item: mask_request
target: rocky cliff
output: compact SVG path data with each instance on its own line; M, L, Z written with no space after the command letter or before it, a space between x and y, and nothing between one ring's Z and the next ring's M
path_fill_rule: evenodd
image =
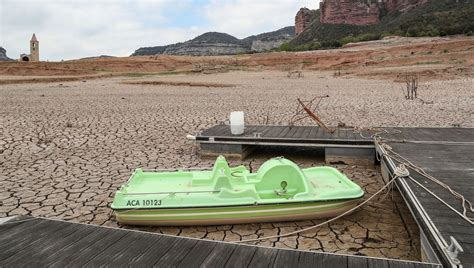
M268 51L277 47L293 38L294 28L295 27L289 26L273 32L270 32L248 37L241 40L225 33L211 32L206 33L188 41L164 46L138 48L131 56L156 55L179 55L202 56L231 55L239 54L243 53L260 52Z
M208 32L193 39L189 41L182 43L169 46L164 50L162 54L171 55L181 55L200 56L204 55L208 56L237 54L246 52L247 48L241 44L240 40L230 35L224 33L212 32Z
M290 26L271 32L263 33L258 35L250 36L240 41L252 52L263 52L271 50L278 47L282 44L289 41L294 37L295 27Z
M412 37L423 36L439 36L464 34L473 36L474 30L474 24L472 19L474 15L474 0L363 0L324 0L321 5L322 9L315 11L314 19L306 29L292 40L283 48L287 50L298 50L328 48L338 47L348 42L354 42L372 40L387 35L408 36ZM356 15L363 11L354 7L365 7L366 14ZM357 25L365 21L373 24L367 25ZM378 11L369 9L375 5L378 7ZM345 7L346 11L339 10L335 7ZM371 14L376 14L370 20L366 19ZM380 23L374 23L379 19Z
M12 61L12 59L8 58L6 54L6 50L2 47L0 47L0 61Z
M297 35L304 31L309 25L312 21L313 19L314 11L311 10L307 8L301 8L298 12L295 18L295 35Z
M377 2L371 3L370 1L358 0L323 0L320 4L320 8L321 14L320 21L321 23L336 24L365 25L376 24L380 22L380 13L379 6Z
M428 2L428 0L323 0L320 4L320 9L321 13L320 22L328 24L339 24L362 25L380 24L380 20L383 13L399 12L403 13L420 6Z

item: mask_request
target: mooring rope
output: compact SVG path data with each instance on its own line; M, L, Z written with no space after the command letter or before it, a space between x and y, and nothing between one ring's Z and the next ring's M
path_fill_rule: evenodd
M420 186L426 191L453 211L471 224L474 224L474 218L467 216L468 211L472 213L474 210L473 204L457 191L453 190L450 186L431 175L427 173L424 169L414 164L406 158L402 156L396 152L387 144L376 140L376 143L387 152L386 156L400 164L403 164L423 177L429 180L450 192L455 198L461 200L461 203L463 210L462 214L454 208L441 198L432 191L414 179L410 177L410 179Z
M450 192L450 194L461 201L463 212L461 213L426 187L421 184L411 177L409 178L421 187L427 192L472 225L474 222L474 218L467 216L468 211L474 212L473 204L461 194L454 190L447 184L429 174L422 168L414 164L410 161L393 150L386 142L403 143L434 144L443 145L466 145L464 146L474 145L474 142L459 142L437 141L417 141L405 140L387 139L380 136L383 134L389 134L402 133L400 130L392 129L390 133L387 129L371 129L355 128L353 133L359 133L361 137L366 139L371 138L373 139L375 144L382 148L387 152L384 155L395 161L408 167L417 173L435 183ZM370 133L371 130L376 132L369 137L363 135L364 130ZM380 161L378 154L376 154L377 160Z
M408 173L405 167L401 167L399 171L395 172L395 176L391 180L375 193L367 199L355 207L337 216L316 225L305 228L291 232L283 234L252 239L236 241L231 242L238 243L244 243L261 241L270 239L286 237L294 235L308 231L322 226L332 222L342 217L351 213L360 208L369 202L381 193L386 189L390 187L390 185L394 183L396 179L398 179L400 175L404 175Z
M370 197L355 207L335 217L325 221L319 224L291 232L272 236L236 241L232 241L235 243L243 243L254 242L291 236L305 232L323 226L351 213L360 208L366 204L386 189L390 189L398 178L408 178L413 181L449 208L459 215L465 220L471 224L473 224L473 218L467 217L467 210L474 211L473 204L461 194L455 191L448 185L437 179L426 172L422 168L415 165L407 159L397 153L387 144L382 142L381 134L385 133L389 133L387 130L383 129L369 136L375 140L373 141L385 150L382 154L399 163L399 166L395 167L394 175L390 181ZM463 213L461 213L451 206L441 198L411 177L407 167L449 191L454 196L462 201ZM356 129L354 133L358 132L363 138L370 138L364 136L361 129ZM440 142L436 144L447 144Z

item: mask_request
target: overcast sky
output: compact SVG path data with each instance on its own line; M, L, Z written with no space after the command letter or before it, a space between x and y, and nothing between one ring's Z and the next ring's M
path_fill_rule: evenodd
M37 35L40 45L40 60L52 60L71 59L101 55L127 56L140 47L162 45L189 40L200 34L209 31L225 32L239 38L270 31L294 24L294 16L301 6L316 10L319 0L122 0L0 0L0 45L6 49L9 58L17 58L20 53L29 53L29 41L33 32Z

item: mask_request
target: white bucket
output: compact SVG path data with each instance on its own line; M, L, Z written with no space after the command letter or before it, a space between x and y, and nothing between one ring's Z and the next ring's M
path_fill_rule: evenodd
M234 135L240 135L244 133L244 112L242 111L235 111L230 113L230 123L231 133Z

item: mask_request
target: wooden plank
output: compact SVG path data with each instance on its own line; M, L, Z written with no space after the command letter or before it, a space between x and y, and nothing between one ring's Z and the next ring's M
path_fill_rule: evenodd
M108 262L107 265L111 267L117 267L122 265L125 263L129 264L136 263L137 260L152 247L156 246L160 247L160 241L163 236L156 235L152 234L146 234L136 233L132 232L135 234L136 238L135 242L129 246L124 247L124 250L122 250L117 254L115 255L115 259L111 259L106 257L106 252L100 255L104 260Z
M368 268L389 268L389 262L387 260L381 259L369 258L368 261Z
M303 126L295 126L296 131L291 137L291 138L296 139L302 139L306 138L304 136L304 132L306 128Z
M53 259L49 266L52 267L63 267L68 264L72 263L74 259L78 256L78 254L82 253L82 249L91 245L104 238L110 233L105 229L97 229L92 232L88 235L85 236L76 242L65 247L59 252L55 252L51 258Z
M285 134L282 138L284 138L291 139L296 132L298 128L298 126L294 126L288 129L290 130L286 133Z
M315 126L311 126L313 127L310 127L310 133L308 135L308 139L314 139L316 136L318 129L319 128Z
M291 129L287 126L281 126L280 129L279 133L278 131L277 134L276 133L275 138L279 138L284 136L284 133L288 132Z
M398 262L393 261L389 261L388 263L390 268L415 268L415 263L411 262L397 261Z
M30 221L19 223L14 223L6 225L3 225L3 227L7 226L14 227L13 229L9 228L6 228L2 230L0 238L0 254L10 247L11 242L14 238L15 243L21 243L22 241L30 239L29 235L31 234L31 230L39 231L43 228L47 228L49 226L46 222L35 219Z
M442 266L440 265L431 264L419 263L415 263L414 266L416 268L442 268Z
M361 138L359 134L354 133L354 129L343 129L346 131L347 139L350 140L356 141Z
M338 255L332 255L326 254L328 255L323 255L322 260L322 267L347 267L348 263L348 256Z
M279 135L283 130L284 132L285 127L281 126L274 126L269 128L273 129L265 136L272 138L280 137L279 136Z
M137 258L133 260L128 264L131 266L141 267L145 266L150 267L154 265L158 260L172 248L179 243L179 240L172 237L164 236L152 246L145 252Z
M316 253L304 252L300 252L298 267L305 267L309 268L316 267L323 267L322 261L323 255L322 253Z
M446 241L449 241L449 237L452 236L457 238L458 242L462 242L468 244L474 244L474 234L462 234L455 232L443 232L443 235Z
M243 267L247 267L252 260L254 255L256 251L256 247L246 246L241 245L243 246L238 246L232 253L225 266L228 267L233 267L238 268Z
M28 232L23 232L23 228L19 228L14 232L16 236L7 235L0 248L0 262L3 262L17 253L20 252L29 245L39 240L44 236L52 232L59 230L59 226L51 226L46 222L42 222L37 225L33 223L32 225L32 229L28 229Z
M67 262L68 263L73 263L78 266L83 266L91 259L98 255L106 249L115 243L121 240L128 233L124 231L109 232L111 231L105 229L105 236L99 238L95 240L91 243L83 244L81 246L81 250L75 252ZM65 262L61 264L62 260L60 262L60 266L64 267Z
M277 132L277 128L275 128L271 126L265 126L263 133L262 131L262 136L269 137L270 134L275 132L276 130Z
M43 255L47 256L47 250L55 240L67 236L75 231L74 226L63 224L58 224L52 225L42 231L38 232L34 232L34 238L26 242L16 246L11 247L9 250L5 251L5 253L9 252L14 253L10 257L2 260L2 265L11 266L26 259L28 259L35 255Z
M272 267L277 251L276 249L265 248L261 247L257 247L257 248L250 263L249 263L248 267L254 268L259 267Z
M463 262L464 266L465 267L469 267L467 266L473 263L474 263L474 254L471 253L474 252L474 244L470 243L464 243L463 246L464 252L462 253L460 253L459 258L465 262ZM474 267L474 266L470 266L473 267Z
M367 258L359 257L349 257L348 260L348 267L355 268L367 268L368 266L368 262Z
M340 139L351 140L349 137L349 134L347 130L346 129L338 128L337 128L339 131L339 135L340 133L339 137Z
M22 228L18 226L21 225L23 226L23 228L29 228L26 226L30 226L33 224L38 224L41 222L36 219L30 217L26 218L22 218L18 217L18 219L13 219L7 222L0 224L0 234L3 236L0 236L0 241L4 239L7 234L11 234L10 230L14 230L18 228Z
M102 252L91 259L85 264L86 266L99 267L107 265L110 265L111 261L116 260L121 258L128 249L139 247L143 242L141 241L144 237L134 232L128 232L125 236L116 243L113 244L109 247L104 249Z
M171 247L169 247L167 252L160 258L155 258L158 260L154 264L155 267L174 267L182 261L185 257L196 245L198 241L194 239L174 238L177 242ZM161 246L166 246L165 244Z
M275 261L273 267L297 267L298 265L300 252L296 251L288 250L279 250L275 259Z
M97 230L94 226L80 226L83 228L77 228L77 232L76 232L69 236L65 239L60 240L51 248L46 252L45 251L46 256L42 256L44 262L44 266L50 266L54 263L59 261L64 258L63 252L65 252L69 249L80 240L90 235Z
M316 133L314 134L314 138L313 138L314 140L319 139L320 139L323 129L319 127L316 127Z
M218 267L224 267L235 249L237 248L237 245L233 244L217 244L216 246L211 252L206 259L202 262L201 267L211 267L209 268Z
M322 128L320 128L319 135L320 139L325 140L333 140L334 138L333 134L330 133L326 130Z
M294 127L287 127L285 128L284 128L282 132L278 135L278 138L286 138L288 133L292 131L293 129L294 131Z
M306 125L302 134L303 138L305 139L309 139L311 131L312 131L313 127L307 126Z
M246 126L245 129L244 135L248 137L253 137L255 132L261 132L259 127L255 127L257 126L249 125L251 126Z
M217 125L210 128L203 131L202 130L201 136L206 137L216 136L216 133L220 133L222 130L221 125Z
M44 237L41 241L39 245L30 244L34 248L32 249L25 248L21 250L27 254L24 258L20 258L12 263L20 263L20 262L26 266L48 266L48 263L51 261L53 253L60 251L64 248L65 243L67 243L73 239L79 239L85 236L82 230L86 230L92 232L93 228L78 228L71 224L67 224L66 226L58 231ZM89 225L84 227L90 227Z
M201 264L208 256L215 247L216 243L211 242L202 240L197 242L196 246L191 250L189 252L185 257L179 264L179 266L186 267L199 267Z
M171 243L171 238L166 236L157 236L156 238L154 234L149 236L153 240L148 244L143 245L139 248L130 250L126 252L122 258L123 260L127 260L126 262L132 266L142 266L147 261L146 256L155 249L158 249L164 252L163 245L167 243ZM121 262L117 260L113 262ZM165 240L164 242L161 240Z
M230 127L229 125L220 125L218 129L216 131L214 135L215 136L217 137L222 136L233 136L231 132Z

